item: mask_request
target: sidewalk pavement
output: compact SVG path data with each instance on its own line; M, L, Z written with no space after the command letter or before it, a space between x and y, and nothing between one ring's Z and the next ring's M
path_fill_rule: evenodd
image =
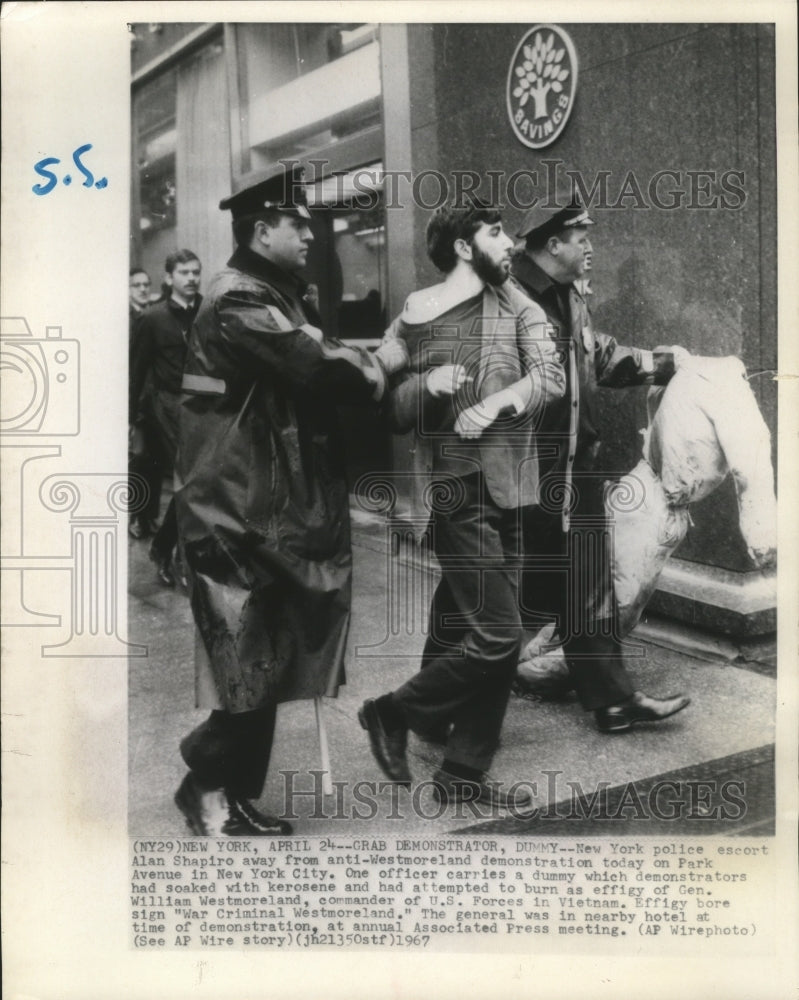
M512 696L491 775L507 784L522 780L535 784L535 805L540 809L577 798L611 787L626 819L639 813L635 790L646 799L656 778L677 781L668 799L684 822L723 805L718 787L701 789L696 782L746 779L744 796L751 819L730 827L712 820L682 824L678 833L769 832L772 790L770 745L774 742L775 678L762 664L713 662L650 644L638 644L638 655L628 657L628 667L639 688L659 697L685 690L692 698L691 706L671 719L614 736L600 734L572 696L562 702L540 702ZM280 706L269 776L260 807L291 818L296 834L314 836L435 836L465 829L530 836L551 834L585 835L607 830L569 822L556 829L542 821L521 821L475 806L439 808L428 783L441 757L441 749L410 735L409 760L415 783L410 792L379 784L385 781L371 754L366 733L358 726L357 711L364 699L391 690L417 670L434 576L420 567L418 557L390 556L385 522L357 513L354 525L354 602L347 660L347 681L336 698L322 701L335 795L321 794L320 758L314 706L310 700ZM129 835L174 836L189 834L171 798L186 771L177 749L180 738L208 714L194 707L194 628L186 592L161 587L147 556L148 541L129 543L129 641L148 645L148 656L129 660ZM613 826L613 833L648 833L640 822Z

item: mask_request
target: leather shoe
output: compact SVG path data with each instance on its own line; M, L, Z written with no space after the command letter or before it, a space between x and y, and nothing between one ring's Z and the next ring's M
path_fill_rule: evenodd
M136 540L139 540L145 537L147 532L145 526L137 516L130 519L128 526L128 533L130 537Z
M387 729L381 718L374 699L367 699L357 714L361 726L368 734L372 752L383 773L393 782L409 787L411 783L411 776L406 758L407 736L407 728Z
M192 833L199 836L222 835L222 828L229 815L226 798L223 789L206 789L201 786L192 772L188 772L181 783L174 797L175 804L183 814Z
M620 704L596 709L594 714L599 730L604 733L620 733L630 730L633 724L641 722L655 722L668 718L685 708L690 702L690 698L684 694L662 699L653 698L641 692L635 692L631 698Z
M183 814L192 833L199 836L233 837L274 836L290 835L293 827L287 822L261 813L247 800L226 792L221 788L209 790L202 787L192 772L187 772L173 800Z
M175 580L171 570L169 561L164 561L156 564L157 574L158 579L161 584L170 588L174 588L175 584Z
M482 775L478 778L471 779L453 775L446 771L440 770L433 775L433 795L440 804L447 804L465 802L472 802L496 808L518 811L528 810L532 805L532 794L525 788L515 788L512 784L508 792L504 792L500 783Z
M156 571L159 582L164 586L172 588L175 586L175 578L172 569L172 560L170 555L164 556L151 546L149 553L149 557L156 567Z
M238 796L230 792L225 792L230 812L230 820L234 821L244 828L241 833L227 835L256 836L289 836L293 832L291 824L286 821L261 812L253 806L248 799Z
M180 553L179 552L175 559L172 560L171 567L172 576L180 585L184 590L188 591L188 579L184 563L180 557Z

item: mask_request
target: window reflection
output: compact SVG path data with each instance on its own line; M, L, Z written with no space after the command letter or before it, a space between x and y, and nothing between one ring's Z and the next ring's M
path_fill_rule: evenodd
M341 338L380 338L385 327L386 262L385 255L385 229L384 210L382 202L372 210L343 208L333 212L334 250L341 264L343 283L341 302L338 311L338 327Z
M165 73L140 88L135 96L133 111L133 140L135 163L134 183L137 187L135 203L137 210L133 223L137 226L140 250L138 257L143 266L154 269L153 273L158 274L163 264L163 259L175 242L177 202L176 157L178 138L176 124L177 73L173 70Z

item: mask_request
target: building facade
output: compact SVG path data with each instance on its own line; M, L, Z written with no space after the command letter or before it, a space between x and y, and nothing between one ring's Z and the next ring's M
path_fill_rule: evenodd
M131 261L159 276L168 251L186 245L198 253L209 276L231 255L230 219L217 206L237 179L286 157L310 164L315 240L309 268L329 330L344 338L373 342L413 289L437 279L424 250L424 228L431 208L481 179L477 194L502 202L508 231L513 232L533 198L544 197L558 175L578 182L596 220L589 295L597 327L629 345L683 344L694 354L738 356L744 361L776 449L776 384L768 375L777 369L775 58L773 27L755 24L247 24L141 24L132 26L132 130ZM753 569L738 528L734 485L728 480L712 497L691 507L694 526L667 569L652 607L672 617L737 636L766 634L775 628L776 579ZM601 415L607 467L624 473L636 464L646 415L644 389L604 392ZM350 418L354 472L407 468L407 442Z

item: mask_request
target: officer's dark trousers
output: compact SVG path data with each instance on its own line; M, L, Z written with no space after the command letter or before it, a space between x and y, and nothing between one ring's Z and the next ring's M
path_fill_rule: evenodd
M537 627L555 618L571 678L583 708L589 710L617 704L631 697L634 688L625 668L616 626L617 615L612 583L608 528L602 504L602 477L586 473L574 479L577 501L568 532L563 532L560 511L526 507L523 512L524 545L526 557L521 589L522 618L527 627Z
M157 446L153 444L153 436L152 429L145 421L142 426L143 445L140 453L129 456L129 470L143 479L146 485L146 501L143 507L136 516L146 524L152 522L157 521L160 509L160 502L163 474L160 465L153 453Z
M393 693L392 699L410 729L423 733L453 723L446 750L446 759L484 772L493 760L519 656L522 633L518 604L520 537L519 511L499 509L489 496L480 473L461 478L465 496L455 511L435 514L433 545L443 573L432 602L429 635L423 656L423 669Z
M257 799L262 792L267 773L275 726L276 704L265 708L241 713L231 713L224 710L213 710L208 719L186 736L180 744L181 755L200 783L207 789L223 788L239 797Z
M178 532L174 496L170 499L161 524L153 537L152 552L162 560L169 560L177 546L178 538Z
M163 390L158 390L153 393L152 406L153 418L158 440L157 457L163 477L174 469L176 457L179 428L180 398L179 394ZM178 542L177 521L173 497L169 503L160 527L153 538L152 549L161 560L169 560Z

